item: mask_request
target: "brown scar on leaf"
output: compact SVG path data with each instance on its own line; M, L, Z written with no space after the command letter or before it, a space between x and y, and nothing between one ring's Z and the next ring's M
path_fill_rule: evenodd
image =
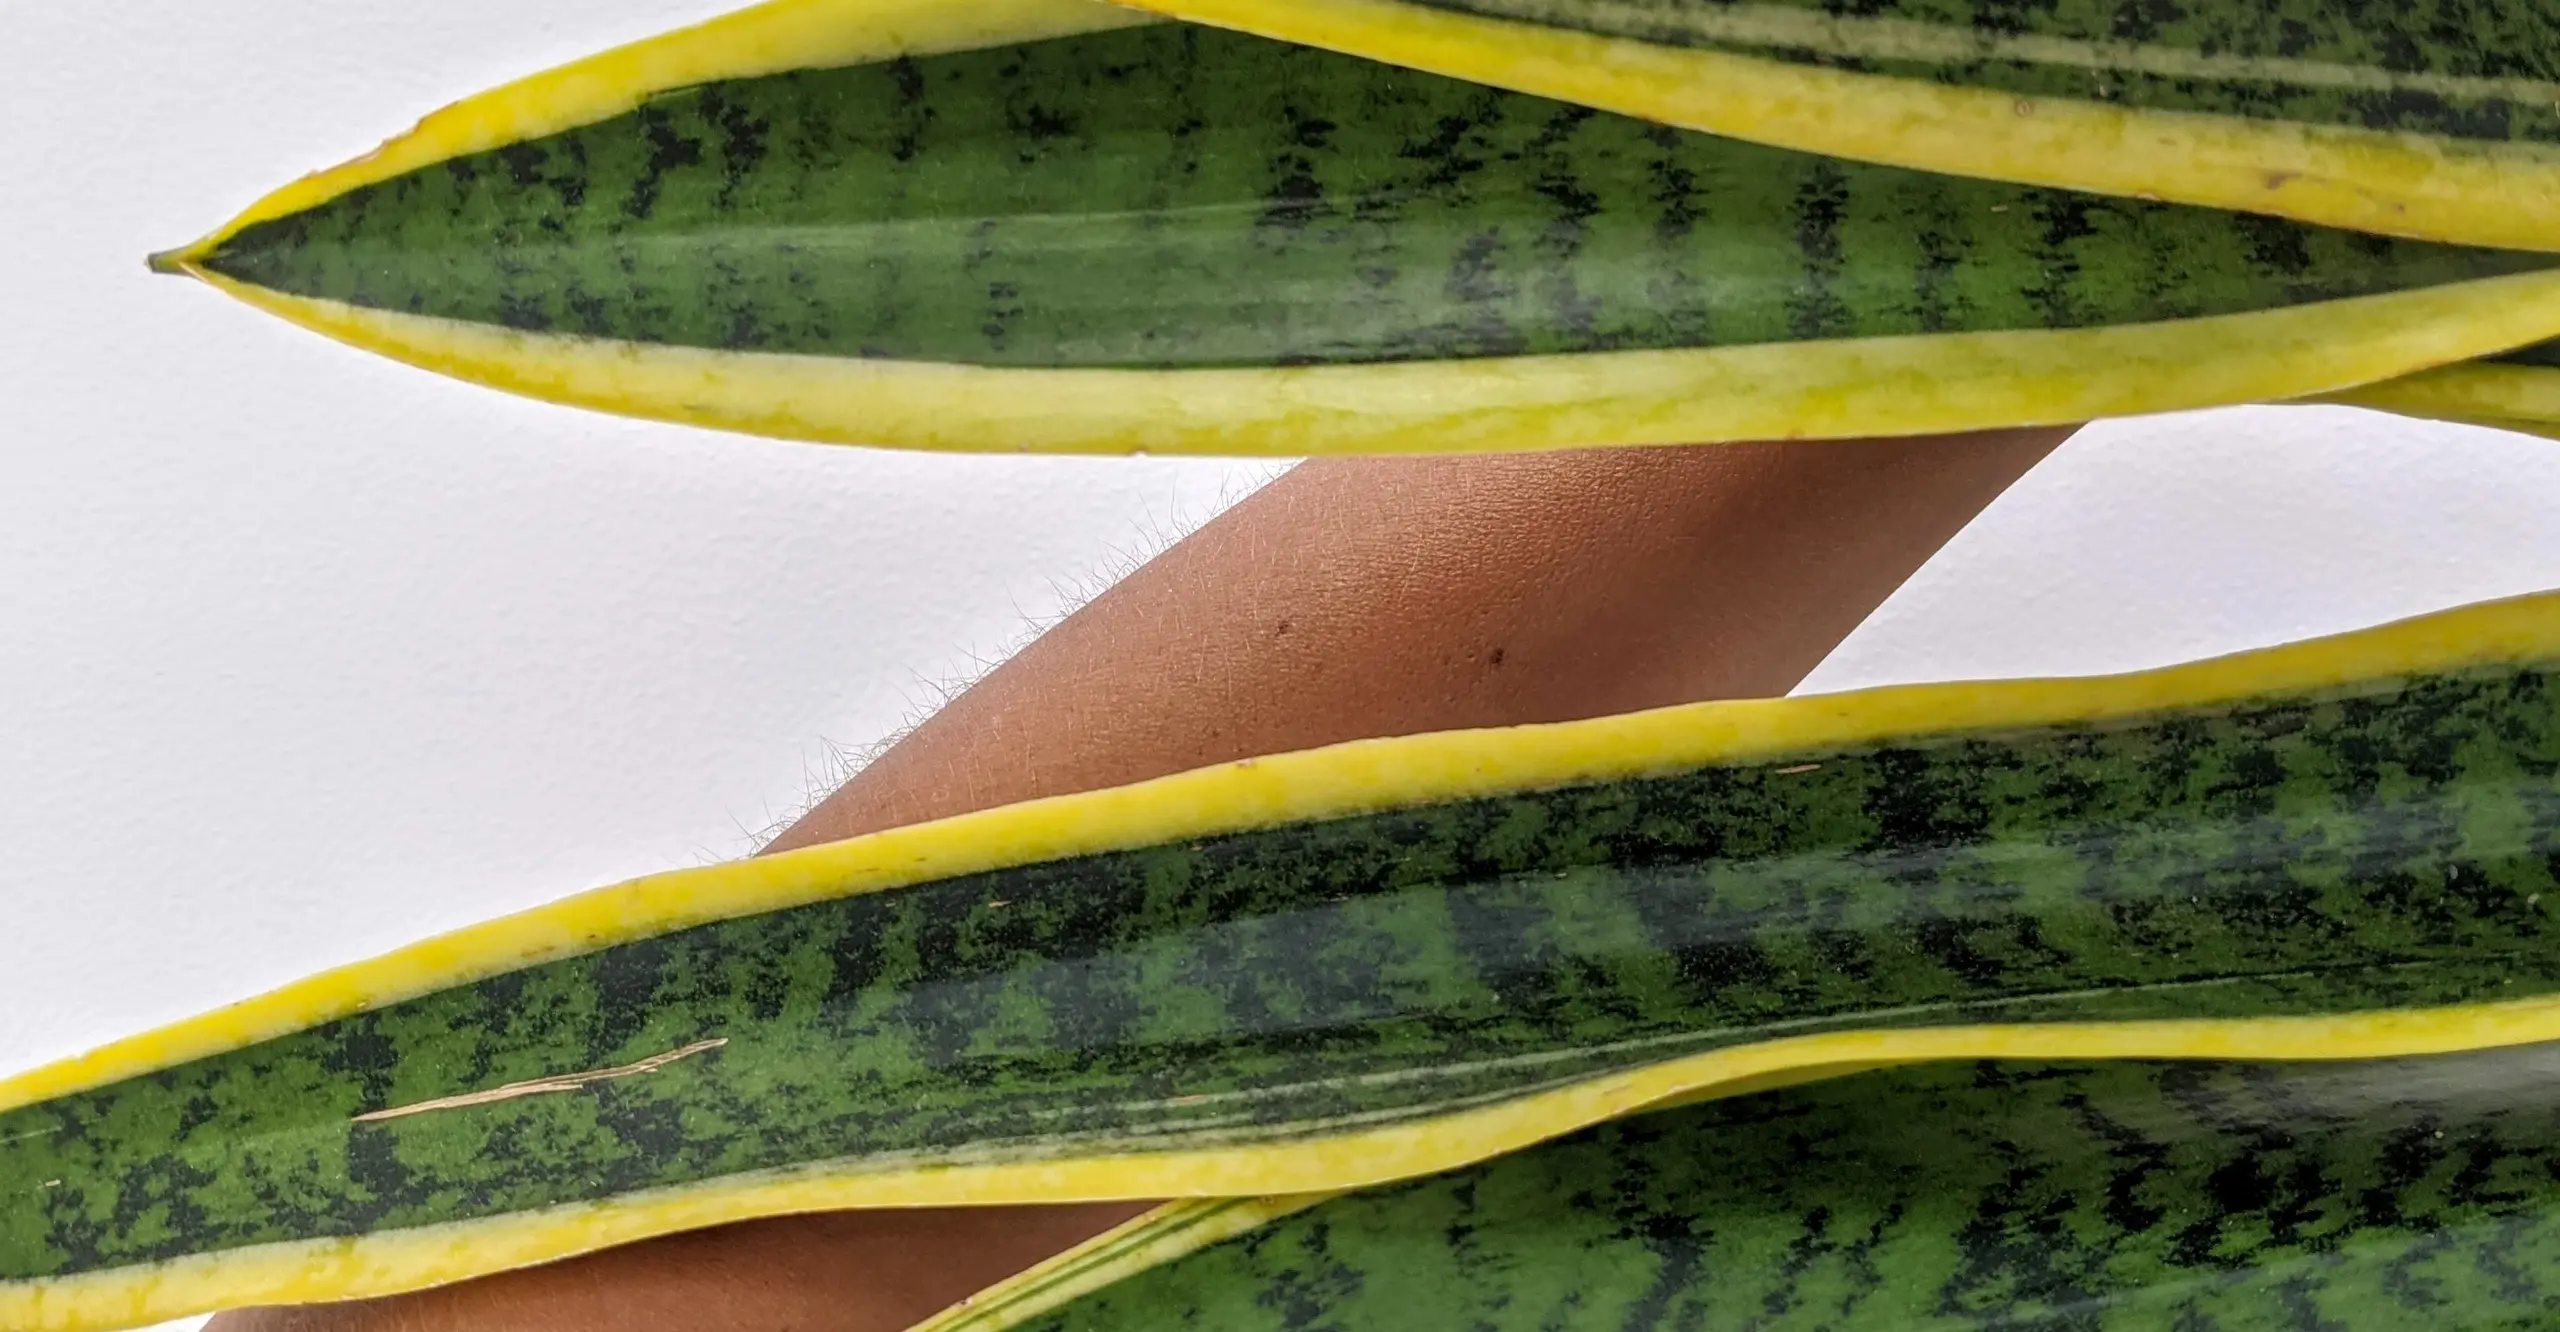
M443 1111L497 1103L528 1097L572 1092L599 1084L646 1075L729 1044L727 1037L696 1043L624 1066L519 1082L484 1091L449 1097L355 1116L353 1123L377 1123Z
M1818 771L1824 765L1818 762L1795 765L1774 770L1773 775L1782 776L1798 775Z

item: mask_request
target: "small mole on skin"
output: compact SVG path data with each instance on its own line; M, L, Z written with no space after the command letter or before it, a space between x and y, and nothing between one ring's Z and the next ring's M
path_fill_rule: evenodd
M1278 623L1276 632L1281 635L1286 635L1291 631L1292 625L1290 621L1284 620Z
M1490 653L1489 660L1491 666L1498 668L1504 664L1507 656L1507 649L1497 647Z

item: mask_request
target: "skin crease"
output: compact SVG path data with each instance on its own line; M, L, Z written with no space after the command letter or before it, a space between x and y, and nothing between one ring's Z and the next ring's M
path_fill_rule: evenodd
M1306 463L1219 517L1060 623L881 756L773 843L782 850L1022 800L1116 785L1228 760L1366 737L1591 717L1707 698L1783 695L1980 511L2072 432L2042 428L1920 440L1744 445L1469 458L1328 460ZM755 1222L666 1238L410 1296L351 1304L224 1314L207 1332L581 1332L660 1327L715 1332L894 1332L1146 1209L1109 1205L826 1214Z

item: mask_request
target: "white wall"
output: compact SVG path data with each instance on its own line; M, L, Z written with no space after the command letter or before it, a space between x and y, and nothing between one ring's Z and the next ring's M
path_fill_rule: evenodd
M737 441L544 409L360 357L140 268L144 252L192 237L269 185L358 151L445 98L724 8L717 0L447 0L428 6L289 0L0 4L0 542L0 1074L450 927L643 871L735 854L818 783L833 745L869 743L1085 585L1262 476L1263 468L1213 463L935 459ZM1811 689L1902 679L2123 668L2295 637L2560 581L2560 445L2332 410L2256 409L2097 427L2003 501L1820 671Z

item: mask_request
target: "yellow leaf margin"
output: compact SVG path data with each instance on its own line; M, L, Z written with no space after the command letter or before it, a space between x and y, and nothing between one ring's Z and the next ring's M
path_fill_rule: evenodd
M1939 172L2276 215L2325 226L2503 248L2560 251L2560 148L2523 144L2455 144L2406 133L2295 124L2015 94L1681 47L1429 7L1406 0L1125 0L1135 8L1690 128L1807 152Z

